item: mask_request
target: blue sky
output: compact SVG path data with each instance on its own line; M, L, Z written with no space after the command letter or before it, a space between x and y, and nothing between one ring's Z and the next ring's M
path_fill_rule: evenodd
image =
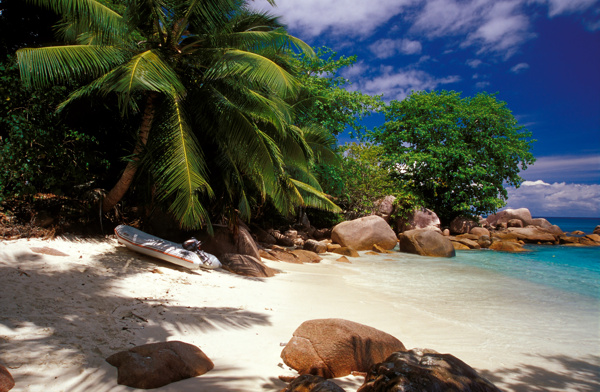
M526 127L537 141L532 150L538 161L520 175L527 181L518 189L509 189L508 208L528 207L535 216L577 216L600 217L600 0L294 0L276 0L277 8L271 8L265 0L255 0L251 5L282 17L290 32L315 47L327 46L344 55L358 55L358 60L354 67L342 71L342 75L352 82L351 88L370 94L383 94L385 100L402 99L413 90L456 90L467 96L483 91L498 93L498 98L506 102L521 125ZM384 119L375 117L365 123L371 126L379 125Z

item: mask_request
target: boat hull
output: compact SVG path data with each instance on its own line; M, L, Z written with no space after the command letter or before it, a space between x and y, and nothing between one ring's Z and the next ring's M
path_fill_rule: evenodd
M118 241L129 249L139 253L160 259L189 269L197 269L201 268L208 269L215 269L221 267L221 263L214 255L204 252L206 256L202 258L194 252L186 250L179 244L159 238L132 227L124 225L119 225L114 230Z

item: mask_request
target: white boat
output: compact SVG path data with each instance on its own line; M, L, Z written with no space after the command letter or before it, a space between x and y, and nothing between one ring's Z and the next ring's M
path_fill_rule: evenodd
M120 225L115 228L115 234L119 242L134 251L191 269L205 268L206 269L215 269L221 267L220 261L213 255L202 251L201 255L183 248L181 244L165 240L129 226L124 225Z

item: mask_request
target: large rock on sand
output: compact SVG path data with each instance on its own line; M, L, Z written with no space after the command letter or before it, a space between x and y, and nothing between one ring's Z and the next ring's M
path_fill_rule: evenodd
M352 248L358 251L363 250L371 250L375 244L380 246L385 249L391 249L396 246L397 242L395 233L384 219L378 216L373 215L349 221L343 222L335 226L331 235L331 239L335 242L343 246Z
M275 275L276 271L265 265L261 260L251 256L235 254L224 254L220 260L222 263L223 268L233 273L240 275L252 277L271 277Z
M301 374L312 374L327 378L344 377L354 371L365 372L373 365L384 360L393 352L406 350L403 344L396 338L384 332L362 324L340 319L319 319L304 322L296 330L281 354L283 361Z
M471 367L457 358L449 354L440 354L432 350L424 349L414 349L407 352L394 353L382 363L378 364L372 368L365 379L365 383L356 392L421 391L470 392L502 392L496 386L482 377Z
M419 229L425 229L432 230L441 231L440 227L441 223L439 218L435 212L425 208L419 208L412 212L412 213L407 219L403 218L398 218L396 221L396 227L398 228L398 232L401 233L405 231Z
M440 257L455 257L455 250L451 242L448 238L437 232L429 230L410 230L398 235L400 242L400 251L403 252L416 254L425 256Z
M125 385L135 388L149 389L156 388L181 380L198 376L210 371L214 366L213 362L197 347L190 344L178 341L148 344L132 348L112 355L105 360L109 363L118 368L118 384Z
M15 382L12 376L8 370L2 365L0 365L0 392L7 392L12 389L15 385Z

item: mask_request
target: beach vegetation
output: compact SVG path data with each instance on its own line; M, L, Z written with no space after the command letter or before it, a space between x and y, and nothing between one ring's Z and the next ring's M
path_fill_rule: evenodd
M302 84L298 77L293 54L300 53L308 59L314 56L312 49L302 41L288 34L276 18L266 13L249 11L242 0L223 0L208 2L173 0L160 2L75 0L42 1L28 0L29 4L48 7L62 17L58 32L64 44L35 48L24 48L17 51L22 80L27 88L38 89L77 81L80 85L57 107L61 111L80 99L94 99L117 104L125 122L136 116L140 122L135 135L130 135L122 129L114 129L114 138L133 140L133 150L125 158L127 165L116 185L103 197L103 211L108 212L122 199L135 179L145 182L152 201L165 207L186 230L210 224L210 215L233 221L251 218L252 206L268 200L283 214L292 213L297 205L337 211L338 207L327 198L311 170L317 162L327 156L334 139L326 129L303 122L297 126L295 108L301 101Z
M423 206L436 212L445 225L459 215L474 217L494 212L505 204L507 197L505 185L519 187L523 180L518 174L536 161L531 152L532 145L531 134L518 123L505 102L498 100L495 94L480 93L473 97L462 98L460 93L452 91L414 92L403 101L391 101L385 109L385 123L370 133L370 140L382 149L381 162L399 186L408 190L422 202Z

